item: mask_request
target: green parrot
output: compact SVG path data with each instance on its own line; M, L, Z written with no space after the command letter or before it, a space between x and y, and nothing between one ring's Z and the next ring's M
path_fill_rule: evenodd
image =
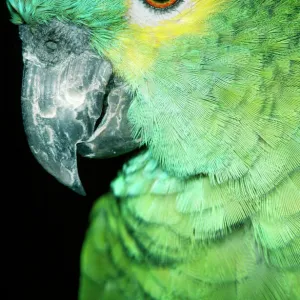
M20 37L23 43L24 75L22 89L22 108L25 128L32 153L44 168L62 183L80 194L85 194L77 169L77 154L90 158L114 157L137 149L137 154L125 164L111 185L111 192L98 200L91 211L91 223L82 249L79 300L120 299L217 299L300 300L300 0L6 0L13 23L20 26Z

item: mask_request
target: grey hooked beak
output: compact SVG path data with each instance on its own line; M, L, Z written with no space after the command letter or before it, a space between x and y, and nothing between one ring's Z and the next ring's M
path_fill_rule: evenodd
M24 26L21 30L21 36L23 43L24 73L22 91L22 110L25 129L31 151L42 166L62 183L82 195L86 194L80 180L77 168L77 149L82 156L104 158L129 152L138 146L138 142L131 137L130 128L127 119L127 112L130 105L130 99L124 85L112 82L112 68L109 62L97 55L87 47L86 32L82 29L55 21L46 27L42 24L32 32L28 27ZM73 43L75 38L75 46L68 44ZM106 107L105 112L103 109L105 101ZM100 123L95 130L96 122Z

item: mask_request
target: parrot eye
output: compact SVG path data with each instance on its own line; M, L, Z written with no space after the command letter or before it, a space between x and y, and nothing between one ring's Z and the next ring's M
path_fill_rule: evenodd
M158 25L162 21L170 19L178 15L187 9L192 9L193 5L193 1L189 0L131 0L131 2L128 13L129 17L132 22L142 26L154 26Z
M175 0L145 0L145 3L149 5L154 8L159 9L165 9L175 5L176 4L181 1Z

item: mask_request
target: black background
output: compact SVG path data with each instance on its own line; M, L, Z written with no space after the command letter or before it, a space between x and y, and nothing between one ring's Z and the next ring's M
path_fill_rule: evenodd
M54 178L47 174L35 160L28 147L22 123L20 95L21 91L22 69L21 44L18 35L18 28L9 22L9 15L5 5L5 1L1 1L1 69L1 158L1 188L0 195L1 203L2 227L1 249L3 249L1 274L4 278L4 289L1 293L1 299L77 299L80 252L86 229L88 225L88 215L93 203L98 196L108 191L110 182L122 165L126 157L104 160L92 160L80 159L79 164L80 175L88 196L84 197L79 196L57 182Z

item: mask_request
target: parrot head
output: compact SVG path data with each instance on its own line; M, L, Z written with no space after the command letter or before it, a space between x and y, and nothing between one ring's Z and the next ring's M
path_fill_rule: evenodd
M299 59L299 51L290 43L299 43L299 39L282 40L280 32L273 29L279 24L281 14L275 13L283 8L276 1L266 0L261 8L260 1L240 0L77 0L6 0L12 16L12 22L20 26L20 36L23 42L24 77L22 91L22 102L24 123L31 150L43 167L61 182L80 193L84 193L77 170L76 153L91 158L103 158L123 154L145 144L153 156L168 173L184 178L205 174L214 182L220 183L246 175L265 152L266 147L275 148L282 143L281 131L287 134L297 126L299 112L292 111L288 120L282 112L291 111L297 95L291 94L276 106L276 90L283 88L287 80L296 82L297 72L292 72L286 64ZM290 25L281 28L286 34L297 31L300 23L294 20ZM291 58L275 66L277 55ZM299 18L298 5L290 5L296 11L290 14ZM274 118L274 107L279 111Z
M20 26L20 37L23 43L24 72L22 90L22 109L25 129L32 152L44 168L61 182L79 193L84 194L77 170L76 153L92 158L100 158L118 155L132 150L141 144L141 139L133 133L128 118L128 110L134 98L138 101L144 93L156 93L151 85L156 84L146 75L159 57L159 48L167 41L191 32L193 24L192 20L181 21L174 9L182 11L190 10L194 1L118 1L48 1L40 0L34 1L8 0L7 4L12 16L12 22ZM208 10L213 10L216 1L207 1Z

